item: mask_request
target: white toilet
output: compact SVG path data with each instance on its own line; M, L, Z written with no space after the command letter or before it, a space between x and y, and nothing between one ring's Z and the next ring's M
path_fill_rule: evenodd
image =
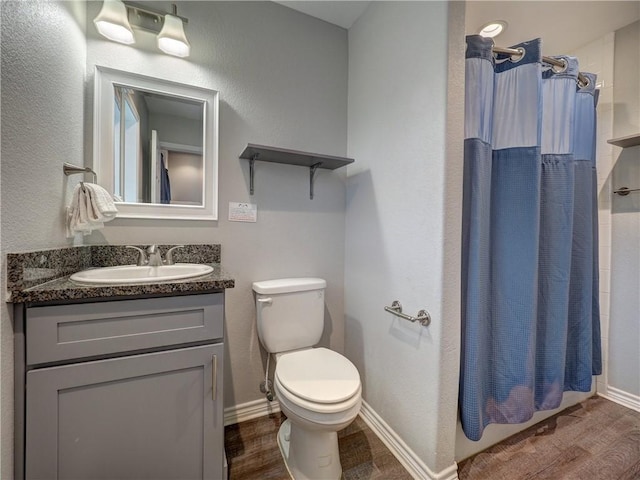
M287 278L253 283L253 289L256 293L257 327L261 343L270 354L275 354L276 362L274 385L277 398L287 419L281 426L278 435L278 442L283 458L291 476L296 480L318 479L337 480L341 478L342 469L339 458L337 432L350 424L358 414L361 404L361 385L358 371L350 361L338 353L321 347L313 348L320 340L324 326L324 292L327 281L316 278Z

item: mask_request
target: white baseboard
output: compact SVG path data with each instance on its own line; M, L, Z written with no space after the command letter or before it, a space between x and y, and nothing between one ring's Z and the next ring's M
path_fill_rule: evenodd
M598 392L598 395L602 397L624 406L640 413L640 397L608 385L606 388L606 393Z
M265 399L256 400L224 409L224 425L226 426L238 423L279 412L280 410L279 402L276 400L270 402Z
M455 462L449 467L437 473L435 473L416 455L387 423L363 400L360 415L365 422L414 478L420 480L458 480L457 465Z

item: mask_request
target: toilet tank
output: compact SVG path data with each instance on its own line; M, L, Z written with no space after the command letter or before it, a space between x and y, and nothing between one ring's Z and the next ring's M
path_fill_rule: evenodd
M256 293L257 327L259 339L267 351L271 353L278 353L312 346L318 343L322 335L324 324L324 291L326 287L326 281L318 278L288 278L253 282L253 289Z

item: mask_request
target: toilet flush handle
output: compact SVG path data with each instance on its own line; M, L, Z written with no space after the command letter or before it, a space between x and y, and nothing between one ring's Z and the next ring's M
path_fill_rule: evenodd
M257 302L269 305L273 304L272 303L272 299L271 297L268 297L264 298L258 298Z

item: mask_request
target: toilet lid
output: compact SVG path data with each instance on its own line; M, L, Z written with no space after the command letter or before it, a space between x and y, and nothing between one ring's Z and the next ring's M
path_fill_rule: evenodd
M313 348L283 355L278 361L275 373L281 385L293 394L308 401L320 403L335 403L344 401L356 394L360 386L360 378L356 367L345 357L333 351L323 348Z

